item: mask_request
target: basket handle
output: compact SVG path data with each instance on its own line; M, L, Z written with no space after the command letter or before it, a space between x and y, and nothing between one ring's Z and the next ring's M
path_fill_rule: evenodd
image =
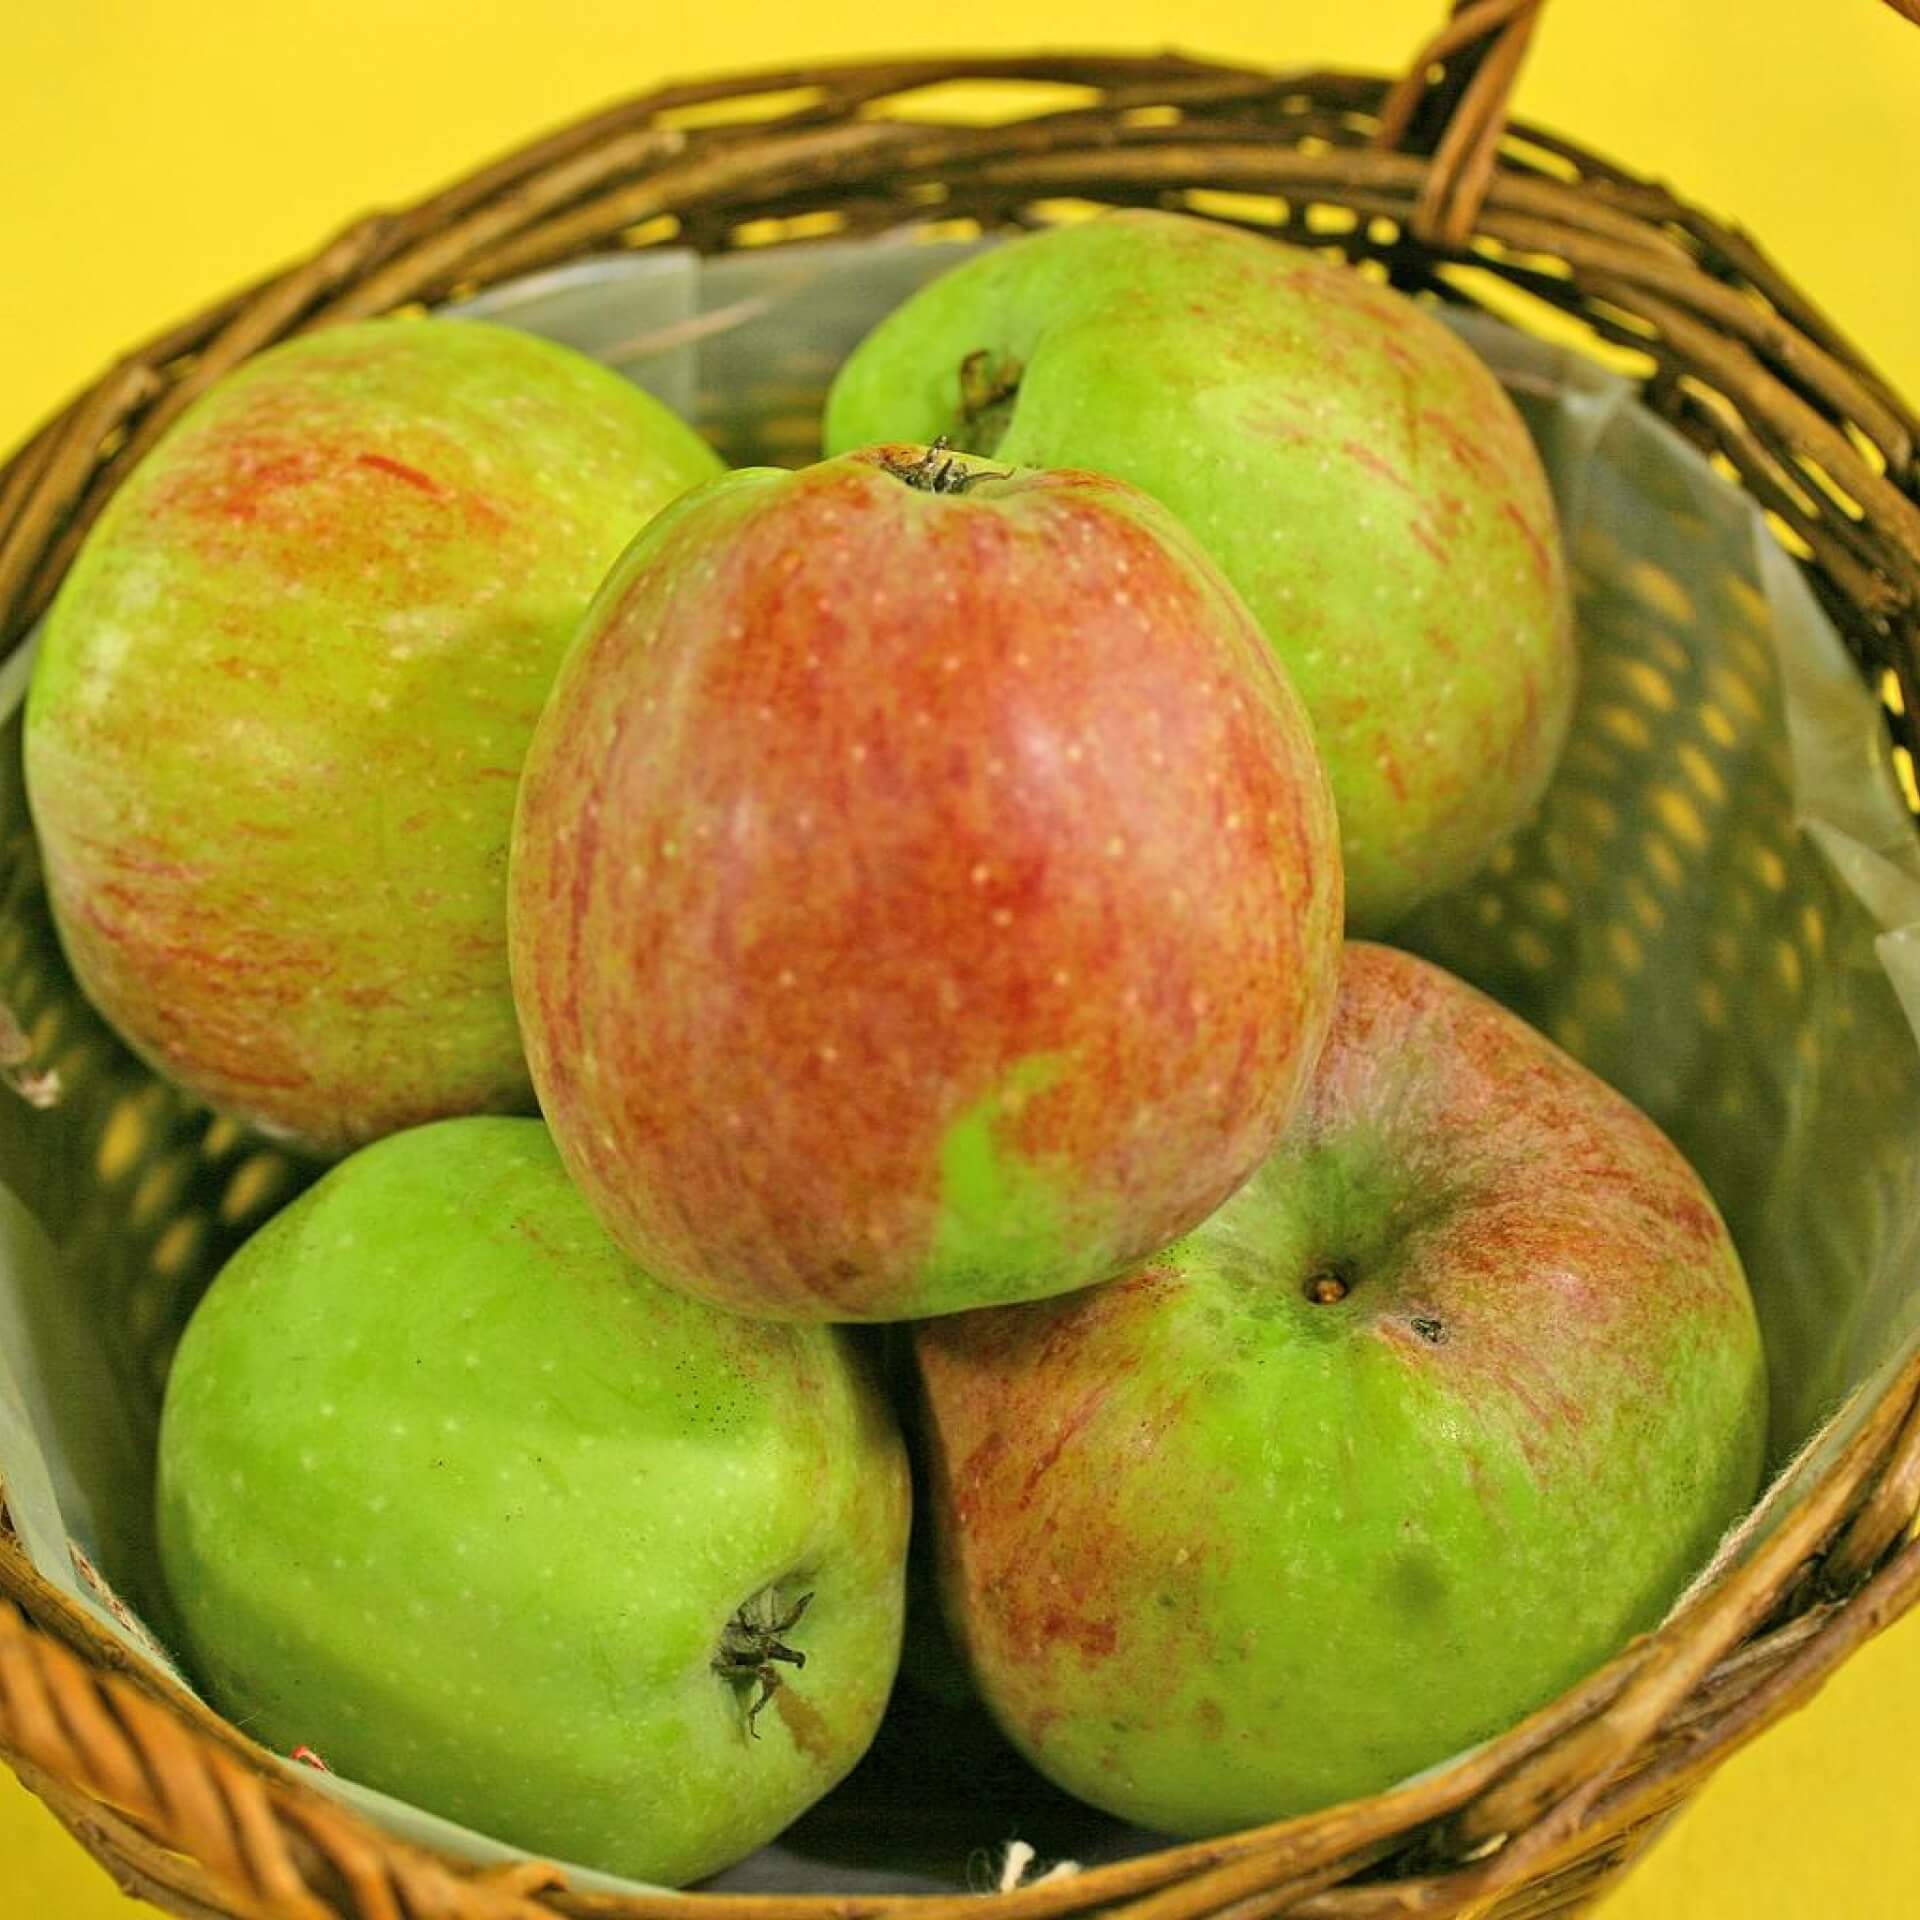
M1447 21L1419 47L1408 68L1383 99L1374 145L1389 150L1404 148L1431 153L1433 158L1409 221L1413 236L1428 246L1458 251L1468 243L1493 176L1512 90L1532 38L1544 0L1456 0Z
M1383 99L1375 146L1430 153L1433 159L1408 225L1414 237L1429 246L1457 251L1468 244L1493 176L1510 97L1546 0L1455 0L1446 22L1420 46L1408 68ZM1920 26L1920 0L1885 0L1898 15Z

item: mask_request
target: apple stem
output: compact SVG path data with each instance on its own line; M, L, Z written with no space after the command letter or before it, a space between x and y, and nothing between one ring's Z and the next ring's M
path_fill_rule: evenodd
M1338 1267L1329 1266L1318 1270L1309 1277L1305 1289L1308 1299L1316 1304L1326 1305L1335 1304L1345 1299L1350 1291L1350 1282Z
M771 1588L743 1603L722 1631L719 1648L711 1664L714 1671L729 1681L757 1681L759 1690L745 1717L749 1735L758 1739L757 1717L783 1684L776 1662L784 1662L798 1670L806 1665L806 1653L785 1644L781 1637L799 1622L813 1599L812 1591L802 1595L783 1615L778 1613Z

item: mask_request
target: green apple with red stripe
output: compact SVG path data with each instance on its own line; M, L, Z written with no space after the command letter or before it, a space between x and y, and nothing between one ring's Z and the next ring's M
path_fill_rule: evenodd
M1531 810L1555 764L1570 716L1575 673L1564 568L1547 481L1518 414L1488 369L1432 315L1341 263L1212 220L1129 210L1030 236L982 253L926 286L882 321L837 375L825 415L829 452L887 438L946 440L1011 464L1092 468L1142 486L1181 518L1242 594L1307 704L1326 761L1341 822L1351 928L1378 933L1431 893L1462 881Z
M572 351L502 327L449 320L388 320L332 328L264 352L203 394L128 477L88 536L46 622L27 708L25 766L55 919L80 985L147 1061L215 1105L303 1148L327 1154L437 1115L531 1105L506 968L505 855L520 761L561 653L605 570L652 512L720 465L690 429L639 389Z
M658 1278L756 1315L885 1320L1055 1293L1108 1278L1206 1217L1265 1155L1292 1109L1330 1015L1341 923L1341 879L1331 801L1303 713L1238 597L1164 510L1125 484L1085 474L1011 472L898 447L866 450L796 473L741 471L690 495L654 522L610 576L561 672L529 755L514 834L509 904L513 978L534 1081L567 1165L618 1239Z
M981 1698L1032 1763L1075 1796L1153 1828L1194 1834L1256 1824L1383 1788L1507 1727L1654 1625L1756 1494L1766 1425L1766 1375L1752 1304L1727 1230L1692 1169L1648 1119L1514 1016L1434 967L1388 948L1349 946L1336 1020L1301 1109L1276 1152L1206 1225L1124 1279L1086 1294L934 1322L917 1329L930 1511L946 1613Z

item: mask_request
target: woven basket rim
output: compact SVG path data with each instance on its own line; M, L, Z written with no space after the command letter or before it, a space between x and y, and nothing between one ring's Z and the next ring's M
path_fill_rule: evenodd
M229 367L292 332L452 295L549 264L659 238L724 252L743 224L837 210L842 238L951 217L1019 225L1063 192L1122 204L1221 189L1349 209L1359 224L1345 239L1408 283L1460 297L1445 272L1468 266L1651 360L1642 396L1769 510L1872 686L1891 676L1895 741L1911 753L1920 701L1920 531L1914 414L1752 242L1659 187L1539 127L1503 128L1504 88L1490 111L1469 96L1500 36L1530 31L1538 0L1477 0L1484 35L1444 49L1438 111L1422 114L1426 57L1408 87L1337 70L1276 72L1162 54L965 55L776 69L668 87L566 126L407 208L357 221L318 252L145 342L27 439L0 471L0 644L20 644L112 487L189 400ZM1719 1760L1806 1699L1856 1647L1920 1599L1920 1356L1915 1357L1759 1552L1567 1695L1467 1759L1374 1799L998 1896L1003 1920L1042 1920L1101 1906L1143 1920L1475 1912L1508 1897L1585 1899ZM661 1896L622 1902L569 1894L540 1866L481 1873L370 1828L153 1671L31 1567L0 1518L0 1752L128 1889L182 1914L287 1916L442 1912L472 1920L564 1913L752 1920L974 1909L981 1896ZM894 97L952 79L1065 81L1094 89L1093 103L987 128L869 118ZM687 109L804 90L809 100L752 124L672 125ZM1356 1882L1391 1858L1393 1879Z

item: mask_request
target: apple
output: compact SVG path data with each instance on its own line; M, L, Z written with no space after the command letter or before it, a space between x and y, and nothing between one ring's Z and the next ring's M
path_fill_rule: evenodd
M947 440L1014 465L1087 467L1137 483L1181 517L1245 598L1309 708L1331 779L1341 826L1350 930L1378 934L1426 896L1465 879L1533 808L1556 762L1571 713L1575 666L1562 558L1546 479L1516 412L1491 374L1437 319L1343 264L1198 217L1133 210L1033 235L976 256L925 287L883 320L843 367L829 395L824 432L829 452L885 438Z
M506 849L520 761L561 652L606 568L654 510L720 465L690 429L638 388L571 351L502 327L448 320L385 320L327 330L262 353L200 398L128 478L85 542L46 623L27 706L25 768L58 931L81 988L147 1063L217 1106L298 1147L333 1155L380 1134L446 1113L531 1107L508 981L504 930Z
M616 1238L654 1277L728 1307L773 1317L894 1320L1055 1293L1115 1275L1209 1214L1264 1156L1293 1108L1329 1017L1338 972L1341 884L1333 812L1304 715L1234 592L1165 511L1124 483L1075 473L1015 473L892 446L790 472L742 470L688 496L653 523L611 573L561 671L529 752L513 838L509 899L512 974L534 1081L564 1161Z
M944 1605L983 1701L1034 1766L1079 1798L1153 1828L1195 1834L1261 1823L1376 1791L1498 1731L1574 1682L1659 1618L1757 1491L1767 1394L1754 1312L1732 1242L1699 1179L1652 1122L1510 1013L1432 965L1380 946L1349 946L1334 1026L1300 1111L1276 1153L1204 1227L1119 1283L1077 1297L930 1323L915 1333L933 1455L928 1475Z
M225 1267L189 1325L167 1386L158 1457L159 1550L190 1660L216 1706L258 1740L316 1751L333 1770L530 1851L676 1885L717 1870L771 1838L852 1768L880 1723L900 1645L909 1496L903 1446L876 1379L843 1330L746 1322L652 1283L610 1243L572 1187L538 1121L474 1116L401 1133L356 1153L268 1224Z

